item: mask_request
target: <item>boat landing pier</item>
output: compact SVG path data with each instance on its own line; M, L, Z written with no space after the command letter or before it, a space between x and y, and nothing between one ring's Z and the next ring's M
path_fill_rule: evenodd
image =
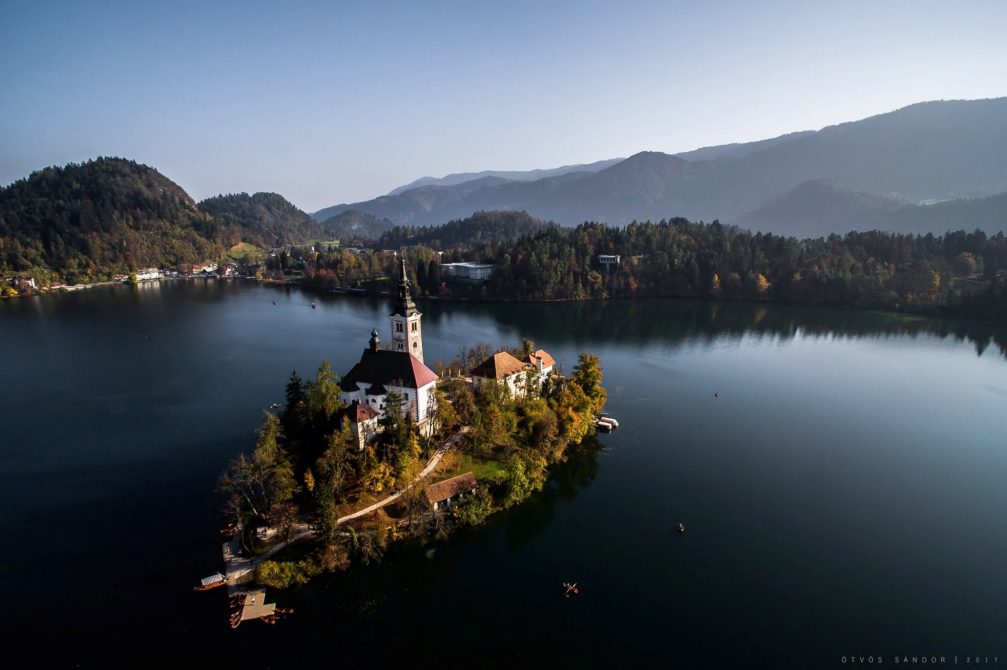
M276 603L265 603L266 595L265 590L260 589L249 591L244 594L244 599L242 604L241 621L246 621L258 619L275 614Z

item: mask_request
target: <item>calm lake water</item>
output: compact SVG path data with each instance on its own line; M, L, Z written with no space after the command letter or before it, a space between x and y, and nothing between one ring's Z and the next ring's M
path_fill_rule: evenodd
M611 411L623 428L600 438L601 450L575 458L556 473L547 492L486 526L431 545L399 547L381 563L271 597L298 613L273 627L256 623L228 630L224 592L192 593L192 584L221 567L214 479L230 458L252 446L262 410L281 398L291 368L308 377L325 357L342 373L358 358L374 324L387 337L389 306L380 300L312 297L299 291L200 281L101 289L0 303L0 331L5 349L0 375L0 639L6 658L47 659L103 667L113 656L152 661L180 655L199 665L220 657L251 667L387 665L497 667L841 667L843 656L960 656L1007 656L1007 368L1005 332L882 314L681 301L532 305L423 304L427 361L453 358L461 345L484 341L508 345L530 336L570 371L580 350L601 356ZM562 581L580 582L581 597L562 598Z

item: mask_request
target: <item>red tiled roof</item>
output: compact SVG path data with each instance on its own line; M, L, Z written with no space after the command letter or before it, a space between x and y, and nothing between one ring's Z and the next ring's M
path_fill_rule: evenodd
M425 488L426 497L430 505L443 501L460 493L468 492L476 489L477 485L477 480L472 472L468 472L430 485Z
M530 361L533 364L537 364L536 359L541 359L543 368L555 365L555 361L551 355L544 350L540 349L531 354Z
M500 352L495 354L482 363L475 367L470 373L474 376L499 380L524 370L527 365L507 352Z
M438 376L410 353L381 350L375 352L365 348L360 360L341 381L341 387L348 391L356 390L356 384L367 385L397 386L417 389L437 380Z
M351 421L355 423L378 417L380 413L368 405L355 400L347 409L347 413Z

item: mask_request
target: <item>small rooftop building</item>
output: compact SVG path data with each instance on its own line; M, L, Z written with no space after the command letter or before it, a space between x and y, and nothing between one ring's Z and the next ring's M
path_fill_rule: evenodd
M597 259L600 264L608 266L613 265L620 265L621 255L599 254L597 257Z
M555 361L551 355L543 349L539 349L529 355L529 363L537 372L539 376L539 383L544 384L546 378L553 370L555 366Z
M470 494L477 489L477 480L472 472L469 472L435 483L425 487L425 496L431 508L435 511L446 509L459 500L463 495Z
M375 436L379 430L379 411L365 402L356 399L345 409L345 415L348 419L359 450L363 450L367 442Z
M19 275L13 278L12 284L18 291L32 290L36 289L36 284L34 278L28 275Z
M522 376L528 368L528 365L507 352L503 351L493 355L471 370L473 386L477 389L488 382L497 382L507 385L513 394L518 395L523 394Z

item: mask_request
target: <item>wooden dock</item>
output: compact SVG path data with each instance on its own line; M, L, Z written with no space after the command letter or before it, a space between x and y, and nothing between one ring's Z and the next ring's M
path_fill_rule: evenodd
M246 621L259 619L263 617L275 614L276 603L265 603L266 595L264 588L245 592L240 621Z

